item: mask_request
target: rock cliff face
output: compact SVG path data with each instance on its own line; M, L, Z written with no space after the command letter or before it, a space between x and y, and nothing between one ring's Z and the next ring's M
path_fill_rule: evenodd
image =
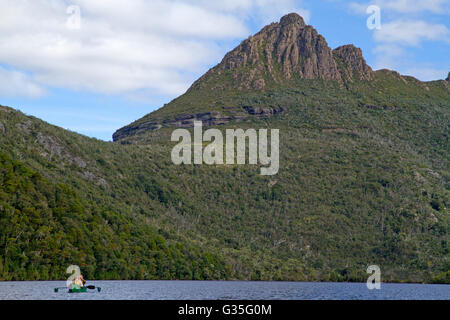
M317 32L312 26L306 25L304 19L295 12L282 17L278 23L273 23L265 27L258 33L245 40L233 50L226 54L222 61L196 81L186 93L188 95L195 91L203 90L212 91L221 91L225 88L240 91L260 92L274 85L282 85L298 79L319 79L341 83L348 81L367 81L373 79L373 71L366 63L362 55L362 50L351 45L341 46L333 51L328 45L324 37ZM233 113L208 110L198 113L184 113L167 118L154 116L146 116L144 121L140 120L128 126L118 130L113 136L114 141L120 140L128 136L142 133L149 130L157 130L163 127L192 127L194 120L202 120L205 125L216 125L244 119L253 116L268 117L280 114L286 111L286 106L227 106ZM170 104L163 108L171 108Z
M149 130L154 131L164 127L189 128L194 127L194 121L202 121L204 126L213 126L225 124L232 121L237 122L241 121L251 116L256 117L269 117L277 115L287 111L286 107L280 106L259 107L253 106L244 106L241 108L237 108L234 111L235 115L223 115L219 112L215 111L195 114L181 114L172 119L158 120L135 125L130 125L122 128L116 131L113 136L113 140L116 141L120 140L129 136L144 133Z
M339 67L338 67L342 78L351 80L357 78L360 80L373 80L373 72L370 66L367 65L365 60L363 57L361 49L356 47L352 45L345 45L337 48L333 51L333 55Z
M264 90L267 80L273 80L278 83L294 78L313 79L342 80L332 53L325 39L311 26L306 25L302 17L295 13L291 13L281 18L280 23L273 23L265 27L257 34L246 39L237 47L226 55L220 64L211 70L191 86L197 89L203 87L208 78L214 75L219 75L227 71L232 71L238 89L245 89Z
M255 74L261 76L265 73L271 76L276 80L290 79L296 75L302 78L311 79L315 78L332 79L340 79L336 64L333 58L332 53L325 40L313 27L306 25L302 17L296 14L289 14L281 19L279 23L274 23L266 27L260 32L254 36L247 39L238 47L226 55L218 69L236 69L242 67L248 66L253 69Z

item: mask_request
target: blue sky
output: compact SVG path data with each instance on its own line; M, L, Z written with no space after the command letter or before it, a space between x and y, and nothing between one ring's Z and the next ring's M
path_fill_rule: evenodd
M331 48L351 43L361 48L367 61L374 69L389 68L425 81L445 78L450 70L450 0L394 0L354 1L326 0L321 1L269 0L231 0L225 1L203 0L72 0L23 0L0 0L0 104L10 106L64 128L104 140L110 140L114 131L169 102L184 92L194 80L220 61L224 54L268 23L278 21L282 15L291 12L298 12L326 38ZM369 5L376 5L380 8L381 30L369 30L366 23L370 15L365 12Z

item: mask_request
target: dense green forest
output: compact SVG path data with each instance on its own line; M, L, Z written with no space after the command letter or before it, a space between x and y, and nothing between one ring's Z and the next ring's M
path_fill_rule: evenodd
M6 154L0 154L0 246L1 250L0 263L0 280L38 280L59 279L64 275L66 267L71 264L79 264L87 278L96 279L197 279L227 278L223 263L209 253L193 248L187 241L167 240L164 233L146 224L139 218L128 217L92 202L81 199L73 188L61 183L52 184L39 173L26 167L22 163L12 160Z

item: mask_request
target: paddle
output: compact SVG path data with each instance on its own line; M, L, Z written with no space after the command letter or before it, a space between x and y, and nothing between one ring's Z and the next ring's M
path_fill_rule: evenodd
M87 285L89 286L85 286L89 289L93 289L91 290L97 289L98 293L99 292L101 291L101 287L96 287L92 285Z
M93 290L97 289L98 293L99 292L101 291L101 287L96 287L92 285L87 285L89 286L85 286L89 289ZM59 290L60 289L67 289L67 287L56 287L58 288L54 288L54 292L56 292L56 294Z

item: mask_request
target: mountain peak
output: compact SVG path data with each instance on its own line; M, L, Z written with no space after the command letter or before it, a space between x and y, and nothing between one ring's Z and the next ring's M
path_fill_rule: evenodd
M237 89L263 90L271 83L281 84L292 79L307 79L342 80L331 50L324 37L317 32L312 26L306 25L303 18L294 12L282 17L279 23L273 23L264 27L261 31L241 42L239 46L227 53L221 63L215 67L193 84L192 89L200 88L206 86L208 81L215 79L225 73L231 73L234 85Z
M281 18L280 20L280 24L282 27L288 25L294 24L297 25L302 28L306 26L304 19L299 15L296 13L289 13Z
M221 63L209 71L192 85L191 89L197 89L210 86L207 83L214 82L225 73L231 74L233 86L238 89L257 90L264 90L272 84L281 84L294 79L316 79L341 81L368 80L373 80L373 71L363 57L361 49L351 45L345 45L332 50L328 45L324 37L317 32L312 26L306 24L303 18L298 13L289 13L281 18L280 22L267 25L258 33L249 37L233 50L226 54Z

